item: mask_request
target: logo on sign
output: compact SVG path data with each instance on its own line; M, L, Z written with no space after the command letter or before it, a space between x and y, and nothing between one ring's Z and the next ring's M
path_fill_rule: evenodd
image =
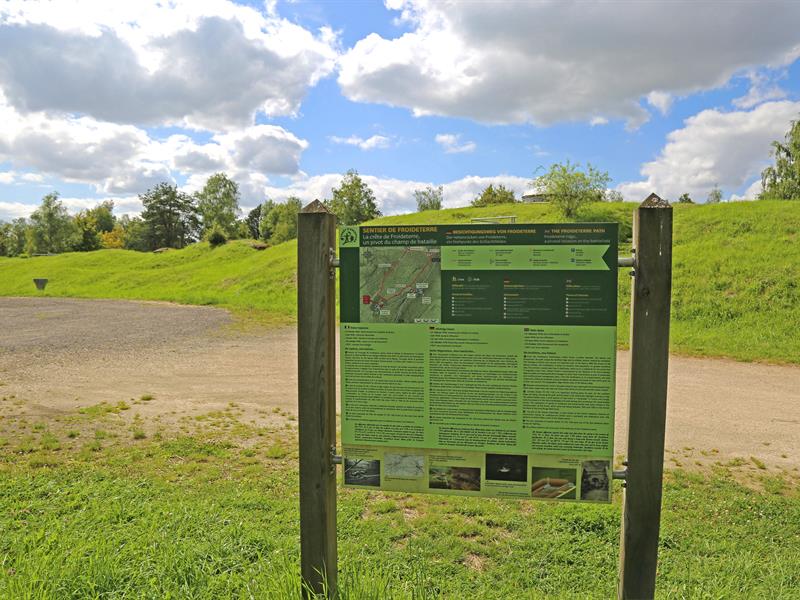
M347 227L341 229L340 236L340 246L352 246L357 245L358 241L358 233L356 229L352 227Z

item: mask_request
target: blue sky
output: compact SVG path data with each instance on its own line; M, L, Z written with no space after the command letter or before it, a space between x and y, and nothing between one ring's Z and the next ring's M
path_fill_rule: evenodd
M0 220L28 215L47 192L57 190L72 212L114 198L118 212L138 212L138 195L159 181L172 181L192 193L214 172L224 171L240 184L245 211L268 197L280 201L293 194L305 201L325 197L347 169L357 169L374 191L385 214L413 210L413 190L429 185L443 185L446 206L465 205L488 183L502 183L522 194L537 170L566 159L606 170L625 199L638 201L652 191L673 199L685 191L701 202L716 184L728 199L752 198L758 191L758 173L769 161L769 142L782 136L800 113L800 2L775 2L767 12L759 2L703 2L470 2L417 0L236 3L225 0L199 0L171 5L63 0L55 4L12 0L0 6Z

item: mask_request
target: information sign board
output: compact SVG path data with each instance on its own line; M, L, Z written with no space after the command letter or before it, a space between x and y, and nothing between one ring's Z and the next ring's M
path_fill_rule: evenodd
M463 495L610 502L615 386L618 252L616 223L341 227L339 232L340 294L341 419L345 485L378 489Z

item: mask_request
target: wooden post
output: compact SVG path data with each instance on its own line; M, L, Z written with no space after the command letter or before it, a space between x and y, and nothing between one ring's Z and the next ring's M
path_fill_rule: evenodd
M309 587L304 593L307 598L327 591L329 598L335 597L337 580L336 499L336 474L331 453L336 444L335 423L335 281L332 264L335 242L336 218L316 199L302 210L298 219L298 257L297 278L298 300L298 388L301 566L302 581Z
M627 472L622 523L618 598L629 600L650 599L654 598L661 510L669 346L672 254L672 209L669 203L652 193L634 212L635 273L632 290L630 353L631 360L628 423Z

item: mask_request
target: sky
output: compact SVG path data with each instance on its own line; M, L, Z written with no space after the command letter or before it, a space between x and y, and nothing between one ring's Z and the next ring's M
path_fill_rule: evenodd
M652 192L673 200L685 192L701 203L717 185L726 200L751 199L760 191L760 171L770 163L770 142L783 137L800 110L800 2L738 1L480 1L438 0L232 2L227 0L109 2L105 0L0 0L0 221L30 215L45 194L57 191L71 213L113 198L117 214L135 214L142 208L137 195L164 180L192 194L212 173L225 172L240 185L244 213L267 199L326 199L348 169L356 169L373 191L384 215L414 211L414 189L443 185L445 207L465 206L488 184L502 184L521 194L531 188L532 179L557 162L590 163L611 176L611 186L630 201L640 201Z

